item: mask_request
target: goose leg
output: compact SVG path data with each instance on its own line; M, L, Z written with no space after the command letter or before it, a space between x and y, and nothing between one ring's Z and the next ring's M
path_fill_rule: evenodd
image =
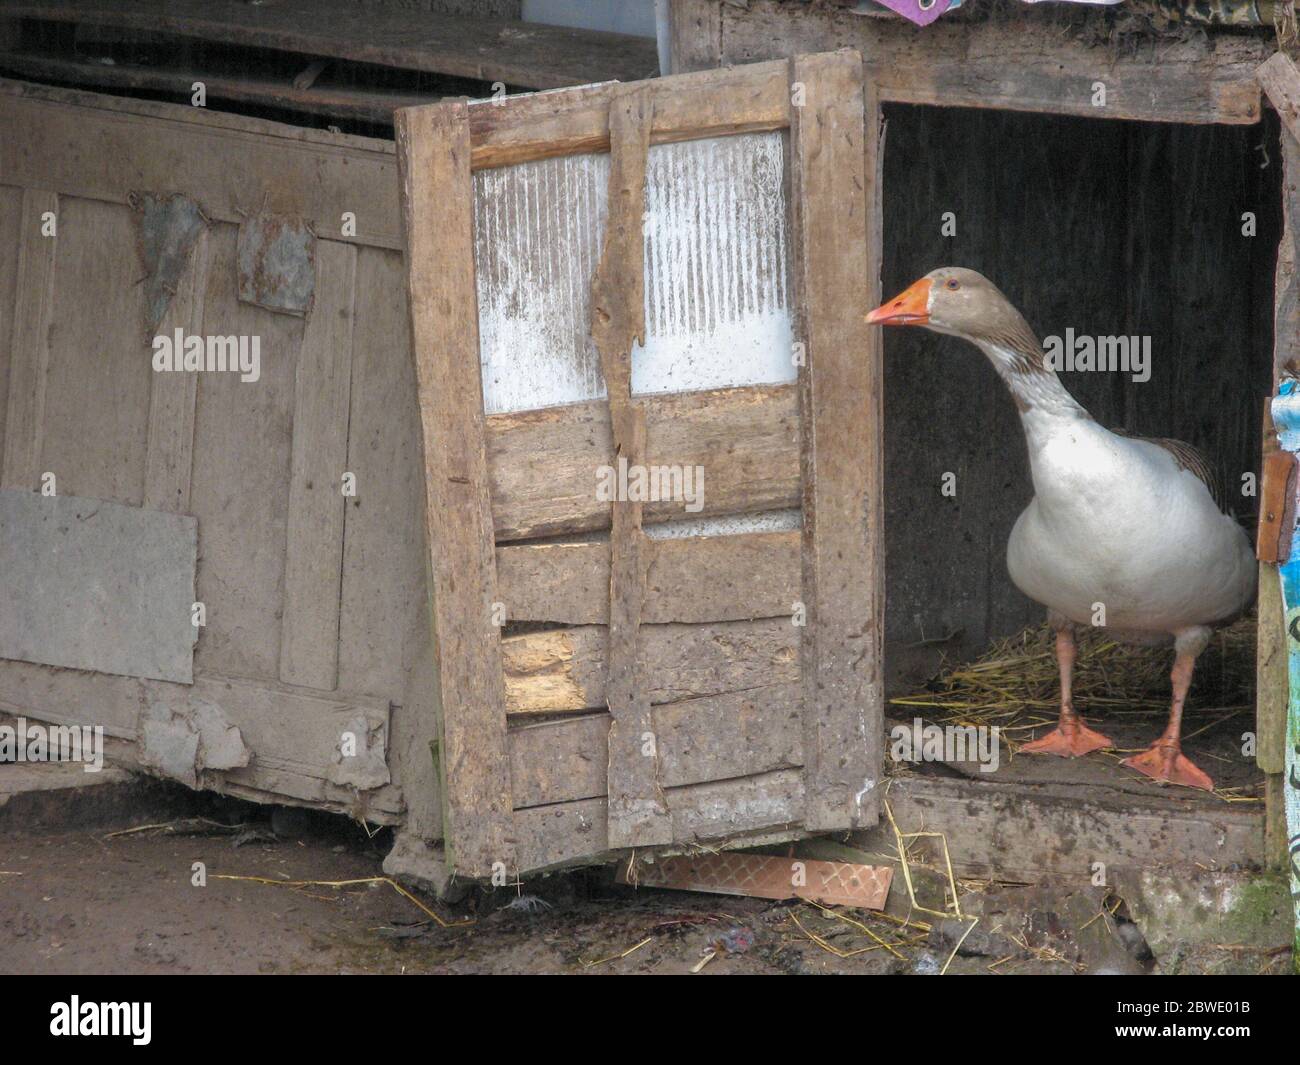
M1057 629L1056 637L1056 655L1060 674L1061 706L1058 726L1044 736L1021 747L1021 752L1053 754L1064 757L1078 757L1096 750L1114 746L1110 739L1088 727L1081 716L1074 710L1072 696L1072 675L1076 654L1076 645L1072 626L1067 624Z
M1198 788L1209 791L1214 787L1210 777L1182 754L1180 737L1182 712L1193 674L1195 659L1208 642L1210 630L1194 630L1180 635L1176 641L1176 656L1171 678L1173 692L1170 714L1166 730L1147 751L1123 760L1121 764L1128 766L1158 781Z

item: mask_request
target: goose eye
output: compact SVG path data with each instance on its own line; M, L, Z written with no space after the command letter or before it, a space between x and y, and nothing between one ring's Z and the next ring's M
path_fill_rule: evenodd
M949 279L946 283L946 287L950 290L956 290L960 288L960 282L955 279Z

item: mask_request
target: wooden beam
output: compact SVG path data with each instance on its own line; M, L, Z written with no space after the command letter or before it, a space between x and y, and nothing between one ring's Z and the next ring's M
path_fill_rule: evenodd
M611 152L606 204L608 216L601 257L592 282L591 336L596 347L607 392L616 461L641 470L646 462L646 424L644 407L631 395L631 352L634 345L645 343L644 234L646 167L653 102L648 86L630 86L614 95L609 112ZM608 735L608 843L615 848L664 844L671 842L671 824L658 781L658 759L647 692L641 681L640 630L649 549L642 527L642 500L611 500L609 611L606 659L606 695L612 720Z
M93 59L40 52L6 50L0 53L0 67L24 77L68 82L96 87L139 89L174 94L176 102L188 105L195 82L203 82L210 100L228 100L318 115L384 124L392 123L394 110L438 102L443 95L376 91L363 86L313 85L307 89L297 89L291 81L252 76L235 70L215 70L170 63L164 66L133 66L122 62L109 67Z
M314 305L303 330L296 371L279 674L283 682L331 691L337 687L345 508L342 477L346 471L353 354L352 330L355 317L356 248L339 242L318 240Z
M641 669L646 693L652 705L799 680L798 631L787 618L702 625L644 625ZM538 632L510 637L502 642L507 706L511 714L556 713L606 708L606 630L595 625Z
M802 632L801 664L804 686L805 814L810 831L870 826L877 819L882 737L881 644L883 625L882 383L880 333L865 326L864 314L878 295L879 259L875 248L868 254L868 237L874 230L878 111L871 95L864 111L862 64L856 52L841 52L793 59L790 83L805 99L794 111L791 134L792 206L795 225L793 258L799 340L806 346L800 382L803 441L803 599L808 614Z
M23 190L17 271L10 342L9 388L0 487L33 490L38 487L43 438L50 329L53 310L57 230L46 230L49 217L57 224L58 196L53 192L28 187Z
M902 18L866 18L827 6L815 11L776 0L752 0L743 7L721 4L722 66L850 47L860 51L883 101L949 107L974 107L1073 115L1081 117L1161 122L1255 124L1260 118L1260 95L1253 71L1275 48L1263 35L1210 34L1191 40L1154 41L1127 54L1115 54L1104 46L1093 47L1061 30L1057 22L1031 10L1012 20L977 23L945 18L921 30ZM1106 86L1105 106L1097 106L1096 82Z
M800 594L800 534L796 531L648 540L648 580L642 612L642 623L697 623L791 616ZM509 621L547 621L575 625L606 625L609 617L609 545L598 542L507 545L496 549L498 593Z
M1185 865L1193 860L1223 868L1234 864L1259 865L1263 854L1263 822L1257 806L1228 804L1211 805L1153 796L1139 801L1127 793L1100 802L1095 794L1080 796L1078 788L1031 787L948 779L908 772L892 781L886 797L900 830L905 833L923 830L943 833L957 875L1034 883L1056 878L1087 882L1096 875L1095 863L1103 863L1107 870ZM884 824L854 840L862 849L895 848L891 830Z
M126 204L138 189L204 189L201 206L209 219L237 224L256 210L304 218L319 236L398 250L403 248L394 146L384 141L324 132L200 109L37 86L0 79L0 171L6 183L76 197ZM86 166L87 145L99 160L126 159L131 166ZM344 211L356 215L356 235L342 236L341 227ZM226 164L234 154L242 161L238 168ZM128 115L152 121L126 121Z
M499 630L494 623L496 592L491 511L485 451L474 268L469 128L466 104L458 102L398 112L396 127L407 240L407 279L424 446L428 546L431 556L431 592L442 704L448 850L452 867L465 876L480 877L514 866L510 769L506 748L505 695Z
M1258 67L1255 73L1256 78L1278 114L1288 133L1293 137L1300 137L1300 74L1293 60L1285 53L1279 51Z
M689 514L680 501L646 503L645 518L658 521L798 507L800 500L800 434L796 389L790 385L772 385L644 397L647 426L647 463L705 468L708 488L701 511ZM488 416L486 428L494 526L498 541L526 539L609 528L609 507L595 498L597 469L615 460L608 404L599 400L540 410Z
M475 101L470 107L474 169L483 169L541 158L609 150L608 108L619 86L610 84L585 87L560 93L541 93L499 101ZM652 144L785 128L789 123L790 108L785 63L761 63L724 71L714 70L644 83L653 96Z
M552 88L615 79L624 81L653 76L659 71L655 40L620 34L524 22L453 16L393 7L379 8L358 5L350 0L299 0L263 5L215 0L61 0L57 3L2 0L0 15L128 28L316 56L329 57L532 88Z

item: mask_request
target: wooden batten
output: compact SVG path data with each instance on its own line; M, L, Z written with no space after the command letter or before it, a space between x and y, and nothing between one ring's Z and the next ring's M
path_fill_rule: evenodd
M791 83L804 87L805 103L794 109L791 142L795 231L793 258L800 337L807 349L800 379L802 424L813 427L803 445L802 573L806 623L801 629L804 719L805 818L810 830L872 825L876 821L881 777L883 518L881 423L883 386L880 333L865 326L864 313L878 296L878 241L869 253L867 235L875 230L877 119L875 99L868 95L865 122L862 66L856 52L801 57L792 61Z
M1283 867L1287 859L1288 836L1285 805L1285 777L1289 703L1289 681L1285 606L1277 563L1262 560L1259 569L1256 680L1257 764L1265 774L1265 861L1271 866ZM1291 58L1280 52L1261 65L1255 74L1280 118L1283 235L1279 245L1274 288L1274 346L1272 391L1275 395L1282 378L1300 371L1300 279L1295 268L1300 255L1296 242L1300 232L1300 199L1295 180L1300 170L1300 74ZM1276 445L1270 410L1266 404L1264 442L1266 472ZM1262 545L1261 559L1290 547L1283 544ZM1283 541L1290 534L1279 513L1277 521ZM1285 515L1289 500L1281 499L1273 503ZM1261 499L1261 512L1268 513L1269 499ZM1284 492L1293 486L1282 480Z
M643 511L648 521L717 516L798 507L800 430L796 389L790 385L771 385L645 397L642 401L646 419L646 460L649 464L706 467L708 480L703 509L689 514L681 502L647 502ZM486 428L494 528L498 542L586 532L610 527L610 507L595 496L596 469L615 460L608 404L599 400L533 411L488 416Z
M439 682L443 715L442 765L449 768L444 780L448 846L456 868L467 876L486 876L495 866L514 867L510 770L506 747L505 698L499 632L493 620L496 595L492 524L484 441L484 422L478 352L478 326L473 264L473 224L470 191L470 134L466 104L456 103L399 111L396 124L407 238L408 290L425 457L426 521L431 558L431 594L439 651Z
M799 532L792 531L725 536L654 539L647 540L648 566L642 622L648 624L717 622L791 616L800 592ZM544 621L575 625L608 625L609 545L599 542L573 543L513 544L496 548L498 591L509 621Z
M474 169L487 169L536 159L610 150L608 111L616 92L633 87L608 83L558 93L542 93L508 100L509 107L490 100L477 103L470 107ZM654 106L649 142L660 143L785 128L791 119L786 64L778 62L752 64L737 70L712 71L632 84L647 88Z
M617 91L608 109L611 153L607 201L608 219L602 255L592 282L591 334L598 351L607 393L615 452L632 467L643 467L646 455L646 424L644 406L631 395L631 347L645 339L644 288L644 231L646 168L653 104L651 92L644 85ZM640 500L614 499L611 504L609 620L606 637L606 693L611 719L607 739L609 846L619 848L670 843L671 825L661 792L649 698L641 675L640 630L648 560L648 543L642 529L643 506Z

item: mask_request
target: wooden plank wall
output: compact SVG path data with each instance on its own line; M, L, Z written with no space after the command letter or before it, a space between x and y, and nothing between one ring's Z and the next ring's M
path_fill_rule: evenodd
M393 146L170 106L0 81L0 485L35 489L43 471L56 473L58 491L197 516L199 525L198 595L208 614L195 650L195 688L0 661L0 714L104 725L109 736L135 741L142 707L158 702L185 710L194 698L211 702L239 729L254 758L247 768L204 775L203 784L245 795L324 806L387 823L402 822L430 840L441 835L440 799L428 747L435 730L425 589L418 417L409 344ZM162 374L151 371L131 192L184 191L212 218L157 332L260 336L261 379L243 384L232 374ZM314 220L319 235L315 308L306 321L240 303L235 295L238 210L259 204ZM341 731L357 724L388 743L391 784L352 788L337 755ZM355 211L360 238L335 239L343 211ZM41 215L57 212L57 237L41 236ZM343 497L343 472L356 475L357 495Z

